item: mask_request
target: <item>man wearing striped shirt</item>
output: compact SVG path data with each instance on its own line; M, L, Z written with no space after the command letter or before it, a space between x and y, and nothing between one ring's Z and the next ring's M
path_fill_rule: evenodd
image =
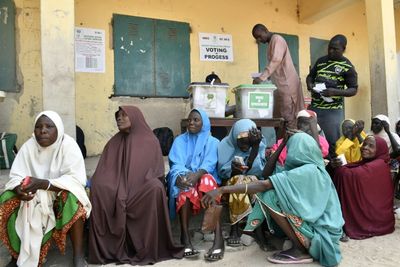
M357 73L353 65L347 58L343 56L347 43L346 37L342 35L336 35L330 40L328 48L328 55L318 59L306 79L307 88L312 94L311 110L317 113L318 123L324 132L330 147L330 156L335 158L335 143L340 137L340 125L344 118L344 112L343 107L344 101L344 97L350 97L356 95L358 86Z

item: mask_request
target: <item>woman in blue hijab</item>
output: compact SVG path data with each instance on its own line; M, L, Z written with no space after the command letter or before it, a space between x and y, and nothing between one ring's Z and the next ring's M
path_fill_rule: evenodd
M326 171L320 148L314 138L305 133L296 133L287 142L287 136L276 152L272 155L262 174L267 180L253 182L245 185L224 186L209 192L202 199L203 206L207 207L214 203L214 199L225 193L241 193L246 192L252 194L258 193L256 196L257 200L253 211L249 216L245 231L251 231L258 227L263 221L267 221L270 231L281 229L292 242L294 246L287 250L276 253L267 258L270 262L282 264L297 263L309 263L316 259L322 266L337 266L341 259L339 240L341 236L344 222L341 211L340 203L335 188L329 175ZM288 152L283 171L272 175L273 170L280 153L286 144Z
M168 183L170 215L172 219L176 216L176 212L179 213L181 228L181 241L185 248L184 257L198 257L199 251L195 250L191 243L189 231L189 221L191 213L196 214L200 212L201 206L200 201L203 193L216 189L221 182L217 174L217 150L219 141L210 135L210 121L207 115L203 110L197 109L193 109L188 116L188 128L187 132L177 137L173 144L169 155L170 171L167 177ZM205 257L210 260L217 260L223 257L224 243L219 222L215 231L215 237L213 246Z
M265 165L265 144L262 140L262 136L259 130L257 130L256 125L251 119L241 119L234 124L228 136L222 140L218 147L218 173L221 178L227 180L227 185L243 184L260 179ZM240 246L238 222L250 213L252 209L250 200L247 194L230 194L229 199L229 208L231 224L232 224L230 236L227 241L228 246Z

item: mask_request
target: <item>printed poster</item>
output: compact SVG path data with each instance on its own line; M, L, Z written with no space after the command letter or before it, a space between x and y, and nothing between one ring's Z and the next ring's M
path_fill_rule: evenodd
M105 31L100 29L83 28L77 27L75 29L75 72L105 73Z
M199 33L200 57L200 61L222 61L233 62L233 55L232 36L228 34Z

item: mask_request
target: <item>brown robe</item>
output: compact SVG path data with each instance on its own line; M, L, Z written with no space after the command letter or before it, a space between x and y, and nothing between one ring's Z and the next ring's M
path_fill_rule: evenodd
M104 264L113 262L120 263L128 263L134 265L142 265L153 264L157 262L174 258L183 258L183 248L174 245L171 230L168 212L165 188L162 182L164 178L164 164L159 143L152 131L147 124L140 110L132 106L119 107L124 110L128 116L132 125L129 134L119 133L112 137L105 147L92 180L91 192L92 212L90 221L89 244L89 263Z
M286 41L279 35L273 34L269 43L268 50L268 58L269 64L268 64L260 77L262 80L266 80L267 78L271 78L272 82L277 86L277 90L274 91L274 102L273 117L277 119L281 117L288 121L288 127L292 128L296 128L296 116L298 112L304 108L304 98L300 80L293 63Z

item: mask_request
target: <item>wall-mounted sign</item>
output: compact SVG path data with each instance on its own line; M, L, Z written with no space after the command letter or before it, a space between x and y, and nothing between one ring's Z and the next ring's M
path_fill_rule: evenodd
M200 33L199 34L200 56L200 61L228 61L233 62L233 55L232 36L227 34Z
M105 34L104 30L99 29L81 28L75 27L75 72L84 72L105 73Z

